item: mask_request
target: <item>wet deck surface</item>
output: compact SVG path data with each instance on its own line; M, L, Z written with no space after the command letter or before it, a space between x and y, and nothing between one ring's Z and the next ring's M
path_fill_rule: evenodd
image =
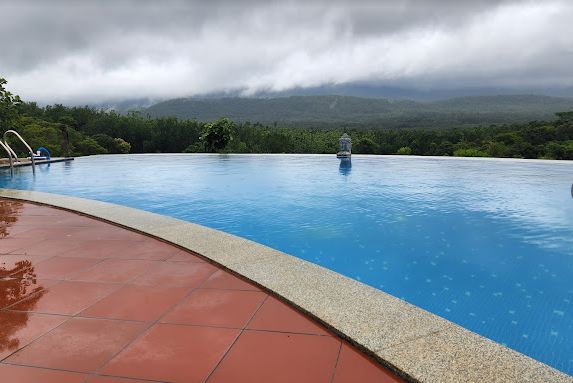
M228 273L197 256L152 238L103 222L60 210L32 204L0 199L0 381L13 382L71 383L158 382L401 382L395 376L304 315L253 285Z

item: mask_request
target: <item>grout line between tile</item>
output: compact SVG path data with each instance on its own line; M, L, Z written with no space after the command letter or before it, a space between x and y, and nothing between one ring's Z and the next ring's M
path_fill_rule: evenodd
M13 355L26 347L30 344L34 342L38 339L44 336L46 334L42 334L32 339L30 342L23 346L15 350L1 359L0 358L0 363L1 363L9 358ZM4 312L11 313L9 312L18 313L22 313L29 314L28 312L14 311L4 310L0 310L0 313ZM42 314L40 315L64 316L62 315ZM64 320L61 324L55 327L54 329L67 321L67 320ZM68 320L71 319L71 317L68 317ZM33 313L36 314L38 313Z
M211 328L220 329L239 330L243 330L249 332L274 333L294 335L308 336L325 337L333 337L330 334L326 335L308 333L292 332L276 330L251 329L239 327L220 326L214 325L194 324L190 324L167 322L162 322L158 323L172 326L187 327ZM93 318L96 319L107 319L105 318ZM141 323L143 321L136 321Z
M237 276L235 272L228 267L232 267L235 263L226 266L218 264L217 262L189 250L183 247L163 239L159 238L154 235L111 221L93 216L89 214L77 213L79 212L73 210L49 205L49 203L43 203L39 202L38 205L42 206L46 205L52 208L60 210L67 211L98 221L126 230L140 234L153 239L167 244L173 247L197 257L214 266L219 270L223 270ZM174 304L171 308L164 312L162 316L157 320L151 323L141 331L142 332L133 339L124 347L107 361L98 369L90 374L90 376L94 376L119 354L147 333L151 327L159 323L163 317L164 317L170 312L179 304L186 299L197 289L201 288L203 284L207 281L211 274L198 286L190 290L188 294L179 301ZM240 337L246 331L246 328L263 305L268 299L269 295L276 296L274 292L270 291L265 287L260 285L255 282L246 280L247 282L257 287L261 288L262 292L267 295L243 329L242 329L217 364L207 377L208 381L219 366L225 359ZM287 301L289 306L293 306L300 312L307 316L306 312L295 305ZM169 261L170 256L167 256L159 261ZM312 320L324 326L325 325L313 318ZM331 335L337 335L340 339L340 334L335 332ZM117 289L105 296L106 297L118 290ZM78 313L73 316L81 318ZM251 330L254 331L267 331L265 330ZM106 318L93 318L96 319L108 319ZM302 334L305 335L317 335L315 334ZM200 327L209 327L207 326L197 326ZM229 289L233 290L237 291L237 289ZM127 286L127 283L122 284ZM279 300L282 297L278 296ZM330 328L328 332L332 331ZM339 356L340 354L340 347L339 349ZM239 278L243 279L240 275ZM105 297L101 298L105 300ZM337 358L337 364L338 362L338 356ZM22 300L18 302L24 301Z
M342 339L340 342L336 360L332 373L331 380L330 378L330 383L333 383L336 375L337 370L341 352L342 346Z
M154 321L147 322L147 324L142 331L122 348L118 352L113 355L98 368L91 373L92 376L95 376L103 369L116 357L148 333L151 328L155 325L160 324L162 319L169 313L178 305L188 298L191 294L209 279L209 277L216 271L215 269L212 273L205 277L205 280L196 287L191 288L189 292L183 297L178 301L171 306L159 317Z
M84 383L89 379L102 376L105 377L119 378L129 380L150 382L151 383L169 383L171 382L145 379L137 378L126 377L114 375L97 375L93 376L89 374L84 372L80 372L66 369L59 369L48 367L38 366L25 364L21 364L12 362L8 362L2 361L4 362L0 362L0 365L4 364L7 365L21 367L31 368L41 370L47 370L51 371L72 373L74 374L86 376L82 383Z
M25 302L42 293L46 293L48 288L46 288L42 287L41 290L35 292L31 294L26 296L19 300L7 306L2 308L2 310L20 311L22 310L13 310L12 307L23 302ZM49 279L44 279L47 280L58 281L49 287L52 287L60 284L64 281L59 280ZM25 312L29 312L27 311L22 311Z
M2 311L9 311L25 313L34 314L51 315L58 316L67 317L68 319L57 326L36 338L30 342L7 357L3 359L4 361L16 353L21 351L29 347L64 324L75 318L78 318L77 315L91 306L86 307L82 309L78 312L74 314L64 314L54 313L40 312L28 311L14 310L9 308L26 300L32 298L30 297L48 290L42 290L27 297L7 307L2 309ZM94 305L106 297L110 295L120 288L114 290L94 303ZM51 287L61 284L66 281L60 281ZM96 319L106 319L104 318L93 318Z
M69 319L64 321L57 326L46 332L16 351L8 356L2 360L2 363L12 364L16 364L14 363L10 363L6 362L7 359L17 353L25 349L33 344L37 342L42 338L55 330L71 320L73 318L69 318ZM39 368L41 367L35 366Z
M77 279L69 279L74 278L79 276L84 273L89 271L104 262L110 260L114 260L131 261L135 260L143 262L164 262L161 260L133 259L119 259L111 257L106 257L102 258L102 262L99 262L91 267L68 277L65 281L90 282L99 283L127 285L153 267L153 265L149 265L140 273L123 282L96 281L83 280ZM81 256L77 258L82 258Z
M269 298L269 294L266 292L266 296L254 312L236 337L220 359L207 376L204 381L205 383L209 381L213 374L219 367L225 359L236 343L253 319L257 314L261 308Z
M133 320L127 319L123 319L100 317L94 317L82 316L78 314L74 315L60 314L55 313L39 312L35 312L16 310L11 310L3 309L5 310L0 310L0 312L8 312L25 314L38 315L49 316L64 317L70 319L76 319L97 320L116 321L138 323L147 323L150 321Z

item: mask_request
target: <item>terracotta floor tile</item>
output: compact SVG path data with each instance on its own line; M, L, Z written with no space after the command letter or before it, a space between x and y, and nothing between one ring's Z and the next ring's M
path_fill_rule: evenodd
M19 238L24 238L27 236L19 236L19 234L24 233L30 230L34 230L34 227L27 226L13 225L0 224L0 240L4 239Z
M173 246L147 237L145 240L134 243L131 247L117 256L118 257L124 259L140 259L163 260L167 259L181 251L179 249Z
M20 206L24 205L24 202L16 200L6 199L8 198L2 198L0 201L0 207L5 208L11 206ZM31 203L26 203L26 205L28 205L37 206Z
M101 261L100 259L86 258L78 258L54 256L33 266L36 277L48 279L64 279L68 276L90 268Z
M123 378L115 377L97 376L87 380L85 383L152 383L155 381L145 380L146 381L140 380Z
M13 269L7 269L2 272L2 279L8 280L11 279L26 279L33 280L37 278L35 273L34 268L29 262L25 262L18 265Z
M369 359L348 345L343 343L340 353L333 383L352 383L356 382L371 383L399 383L403 381L390 372Z
M32 244L27 245L23 248L20 248L13 252L23 253L31 255L47 255L60 256L69 251L80 246L83 242L72 239L59 238L57 239L44 239L37 241ZM24 241L31 239L22 239Z
M167 258L166 261L171 262L206 262L205 260L200 257L185 251L180 250L180 251Z
M73 227L60 227L56 226L52 227L40 226L42 227L36 227L24 229L16 232L11 236L14 238L43 239L66 238L73 238L75 233L82 229L81 228Z
M273 297L269 297L262 306L248 326L249 329L265 330L297 333L323 335L331 335L328 331L298 311L277 299Z
M100 258L98 259L107 258L112 258L116 259L126 251L137 244L133 241L111 240L82 240L78 246L63 253L62 256L71 257Z
M38 227L45 226L52 226L60 223L63 217L59 216L35 215L19 215L16 222L20 225L26 225Z
M51 370L32 367L16 366L4 364L0 364L0 377L2 378L2 382L11 383L81 383L86 379L86 375L75 373Z
M182 326L161 324L154 326L143 336L123 351L102 369L101 373L105 374L163 381L188 383L203 382L211 371L223 356L239 333L239 330L217 328Z
M6 210L7 209L2 210L2 207L0 207L0 225L5 226L10 226L14 224L17 220L19 217L19 215L16 210L12 211ZM5 214L2 214L3 211Z
M88 220L87 218L71 213L64 212L57 215L34 214L32 212L29 214L18 215L13 223L22 226L28 226L32 228L39 228L43 227L47 228L60 227L93 227L90 223L94 220Z
M64 217L60 222L61 225L66 226L71 226L81 228L90 228L109 227L110 224L91 218L72 214Z
M200 263L162 262L161 264L130 282L134 284L153 286L176 287L197 287L206 280L212 274L218 269L214 266L207 263Z
M82 372L90 372L96 370L104 364L138 335L144 328L144 323L76 318L68 321L30 345L9 357L6 361L12 363Z
M335 338L319 336L250 331L243 332L237 341L210 378L208 383L226 382L243 383L261 383L265 382L282 383L289 383L293 382L302 383L328 383L332 377L341 342Z
M17 227L14 225L16 225L18 217L8 216L0 216L0 238L4 238L7 237L6 233L7 229L14 227Z
M23 254L6 254L4 255L0 255L0 278L17 273L19 271L30 268L43 261L52 257L50 256L31 256Z
M5 206L1 200L0 202L0 223L3 224L9 224L13 222L13 218L16 218L20 216L20 209L16 207Z
M244 280L234 276L230 273L226 272L222 270L219 270L210 277L202 287L205 288L223 289L240 290L261 291L258 287Z
M37 302L45 293L47 288L59 282L58 281L48 280L44 280L33 278L27 278L23 279L17 278L9 278L5 279L0 279L0 309L8 307L16 303L21 301L21 307L27 309L35 306ZM24 276L29 276L29 274L25 274Z
M63 210L57 209L52 207L37 205L27 203L23 204L19 215L24 216L30 216L28 215L37 216L66 216L74 214Z
M121 228L111 224L94 227L87 227L75 234L75 239L94 240L118 240L141 241L146 240L149 238L141 234L132 231Z
M80 313L80 316L89 317L97 317L115 319L147 321L156 320L175 304L181 300L189 292L190 288L173 288L142 286L128 285L116 291L99 302Z
M33 265L39 264L38 263L53 257L54 256L48 255L36 255L18 254L12 253L10 254L0 254L0 268L8 268L16 266L16 264L25 261L29 261Z
M208 262L199 256L153 238L101 221L58 209L0 198L0 361L0 382L76 383L210 382L334 382L401 382L396 377L295 309L272 297L254 285ZM149 324L160 318L166 323Z
M107 284L87 282L77 282L68 281L59 283L47 288L35 302L31 306L28 300L19 303L11 307L12 310L29 311L44 313L68 315L74 315L89 307L98 301L111 293L119 287L118 285Z
M6 311L0 311L0 361L19 349L27 345L32 341L66 321L68 318L62 316L35 314Z
M266 297L266 293L258 292L231 290L197 289L186 300L178 305L167 315L163 318L162 322L167 323L172 323L194 325L216 326L234 328L243 328L248 322Z
M21 254L25 252L27 248L28 248L39 242L43 241L43 239L15 238L0 238L0 254L17 253ZM42 256L42 253L37 254Z
M63 254L67 257L80 257L103 258L125 259L148 260L163 260L171 257L181 251L174 247L152 239L138 241L114 239L116 240L83 240L81 246L74 248Z
M14 216L18 216L22 215L25 206L21 205L20 206L12 204L8 204L3 200L4 201L0 201L0 220L3 220L7 217Z
M110 259L106 259L85 271L82 271L67 278L68 280L87 281L99 282L122 283L130 280L141 274L151 267L158 264L159 261Z

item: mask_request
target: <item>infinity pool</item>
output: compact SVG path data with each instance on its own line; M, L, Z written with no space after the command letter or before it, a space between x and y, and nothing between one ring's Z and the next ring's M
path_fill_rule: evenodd
M331 269L394 295L568 373L573 375L573 199L571 193L573 162L373 156L353 156L352 166L343 166L331 155L115 155L79 158L72 162L39 166L34 178L30 168L16 170L12 179L7 171L0 172L0 187L34 190L65 194L111 202L176 217L245 237Z

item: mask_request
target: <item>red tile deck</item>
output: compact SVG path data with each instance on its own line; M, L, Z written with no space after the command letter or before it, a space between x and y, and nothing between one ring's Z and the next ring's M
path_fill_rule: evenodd
M326 382L330 383L371 382L403 382L394 375L300 312L256 286L221 269L202 258L160 241L107 223L58 209L0 198L0 382L117 383L164 382Z

